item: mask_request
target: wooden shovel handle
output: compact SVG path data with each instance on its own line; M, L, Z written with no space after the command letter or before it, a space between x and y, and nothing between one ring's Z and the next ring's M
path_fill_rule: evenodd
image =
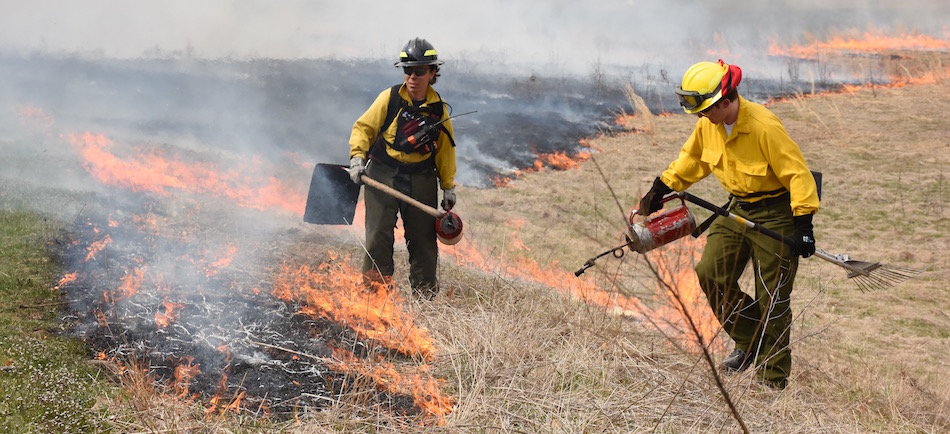
M363 183L385 193L410 204L411 205L416 207L430 215L436 218L441 218L445 214L437 209L427 205L391 187L371 178L365 174L360 177Z

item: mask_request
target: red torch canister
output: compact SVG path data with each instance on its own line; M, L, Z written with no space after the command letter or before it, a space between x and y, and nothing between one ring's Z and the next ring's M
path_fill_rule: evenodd
M644 253L669 243L690 234L696 227L695 219L686 207L684 199L676 195L672 195L663 199L663 203L676 198L680 199L681 204L649 219L642 223L633 223L633 218L637 210L633 210L630 215L630 220L632 241L631 248L639 253Z
M461 219L458 215L451 211L446 211L442 217L437 218L436 223L436 229L437 239L444 244L449 245L455 245L461 240L462 236L463 224Z

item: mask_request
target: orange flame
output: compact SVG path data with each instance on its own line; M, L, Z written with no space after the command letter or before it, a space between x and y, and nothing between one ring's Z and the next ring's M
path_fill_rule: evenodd
M543 154L539 155L539 161L558 170L566 170L576 168L583 162L590 158L590 152L579 152L574 158L570 157L564 152L558 151L550 154Z
M213 163L187 163L177 155L169 155L158 149L136 149L137 157L124 159L111 152L114 143L104 135L87 133L69 136L72 144L78 147L80 153L85 160L84 167L93 176L101 182L128 188L134 191L148 192L164 196L169 194L171 190L181 190L223 197L243 207L260 210L282 209L299 214L303 213L305 195L289 187L274 176L262 175L256 178L247 174L255 172L245 167L219 172Z
M591 151L579 151L574 157L568 156L566 152L562 151L556 151L552 153L543 153L535 152L537 158L531 167L513 171L511 175L493 175L490 180L494 186L499 188L508 186L510 182L528 173L537 172L541 171L545 166L553 168L555 170L567 170L579 167L581 163L588 160L591 155ZM588 140L580 140L580 145L586 148L590 148Z
M110 235L106 234L106 236L92 243L88 248L88 253L85 259L86 263L93 258L109 244L113 242Z
M238 250L238 247L233 245L229 245L226 247L226 251L223 256L220 257L211 264L211 267L215 270L217 270L228 267L234 258Z
M541 284L588 304L604 307L615 314L638 318L648 317L657 325L668 325L681 342L691 344L696 340L691 331L683 326L682 312L667 289L667 285L676 291L696 323L704 342L710 343L719 331L719 323L706 306L705 296L699 286L691 266L683 266L694 259L695 251L701 247L701 242L687 237L677 241L678 245L669 245L647 253L658 262L658 274L664 285L658 284L657 293L661 302L656 309L646 306L636 298L627 297L619 293L605 290L589 278L578 278L573 273L560 269L556 260L545 267L524 257L513 257L504 263L485 255L468 238L464 239L454 246L444 246L443 251L459 265L471 268L487 270L503 275ZM510 236L508 247L522 245L513 231Z
M77 280L77 271L72 273L66 273L52 289L53 290L57 290L66 285Z
M628 127L632 122L635 116L630 114L623 113L617 115L614 120L614 124L618 126L624 127Z
M156 311L155 318L156 325L160 328L165 328L177 319L178 311L185 305L182 303L177 303L168 301L167 296L162 304L163 310Z
M803 45L792 44L785 47L775 41L770 41L769 55L782 56L810 59L816 58L823 53L877 53L885 51L905 50L914 51L947 51L950 47L950 40L919 34L887 35L880 31L870 30L857 35L835 35L826 41L819 41Z
M646 309L638 300L613 292L605 291L589 279L576 277L573 273L560 269L557 260L545 267L527 258L512 258L504 262L482 253L469 238L464 238L455 246L445 246L444 252L459 265L477 269L490 270L499 274L545 285L584 302L608 308L619 314L637 316Z
M119 295L118 299L130 297L138 291L145 280L144 271L138 268L135 268L120 278L120 286L117 288Z
M17 112L21 119L21 121L24 125L31 124L41 129L49 129L53 125L55 121L54 117L44 112L43 108L36 107L30 104L26 104L18 107Z
M100 310L97 308L94 312L97 318L97 322L99 326L103 328L108 326L108 321L105 314Z
M200 373L199 365L194 363L194 358L190 356L186 356L181 360L185 363L180 363L176 366L172 381L173 389L178 398L185 398L189 393L189 388L192 379Z
M328 318L351 328L360 336L374 341L401 354L429 360L434 356L434 346L425 329L418 327L400 307L405 302L398 292L381 285L370 291L364 289L362 274L349 264L349 259L337 260L322 264L314 271L308 265L294 266L286 264L275 279L273 295L281 299L301 303L300 313ZM429 415L437 416L441 422L454 406L454 400L442 393L440 382L428 375L428 367L424 363L413 367L401 368L380 358L370 363L359 360L350 352L334 349L334 358L326 361L335 370L372 378L377 387L390 392L411 394L417 406Z
M514 178L515 177L509 176L495 175L490 178L492 183L495 187L500 188L507 187Z
M229 405L224 408L223 412L228 412L239 413L241 410L241 403L247 391L243 390L231 401Z
M221 269L226 268L230 265L239 250L238 247L232 244L227 244L224 248L224 252L214 260L209 261L203 258L195 259L191 257L191 254L186 254L181 258L188 261L200 269L202 269L208 277L212 277L218 274Z
M688 343L693 350L700 350L696 337L685 323L685 315L691 317L704 346L718 342L714 348L724 345L723 341L714 341L722 327L710 309L693 267L699 258L702 247L705 243L704 238L695 240L687 237L672 244L650 252L651 259L663 284L658 283L658 298L663 300L653 312L656 317L677 325L676 329L680 335L680 341Z
M903 55L893 53L903 51L926 52L945 52L950 50L950 38L941 38L917 33L890 35L878 30L870 30L862 33L854 32L848 35L833 35L826 41L815 41L808 44L794 44L784 45L770 39L769 55L788 57L810 60L819 60L823 57L852 54L875 55L889 52L891 56L903 57ZM906 85L935 83L950 78L950 68L941 70L937 66L935 69L918 72L919 76L915 77L905 67L899 72L892 72L888 84L867 83L860 86L844 85L841 91L851 93L865 87L901 87Z
M344 260L333 264L325 263L320 265L317 270L312 271L308 265L295 266L284 264L274 283L273 295L281 299L301 303L301 312L314 316L325 317L353 328L361 337L375 340L403 354L429 359L435 351L425 329L416 326L411 318L398 307L404 301L398 292L381 287L375 292L364 291L362 274Z
M415 404L427 414L436 417L439 424L444 424L444 417L450 413L454 407L455 400L441 392L444 381L433 378L429 373L428 365L420 365L406 373L401 373L395 369L395 366L380 359L370 362L361 361L347 351L334 349L334 358L328 362L328 366L336 370L370 378L377 387L391 393L410 393L413 397Z

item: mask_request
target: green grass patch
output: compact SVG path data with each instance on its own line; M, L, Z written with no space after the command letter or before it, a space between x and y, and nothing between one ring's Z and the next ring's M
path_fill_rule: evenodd
M894 331L920 337L946 339L950 336L950 328L936 324L924 318L901 318L896 321L897 329Z
M87 364L82 343L56 333L58 314L63 307L62 294L52 288L61 274L49 245L59 229L58 223L34 213L2 210L0 214L0 432L110 432L109 414L95 404L115 388L100 376L99 370Z

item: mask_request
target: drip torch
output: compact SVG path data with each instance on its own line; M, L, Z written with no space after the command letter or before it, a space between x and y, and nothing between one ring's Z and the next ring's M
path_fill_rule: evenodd
M637 209L631 210L628 221L629 233L625 235L626 243L608 250L590 259L579 269L574 272L575 276L580 276L589 268L593 266L596 260L608 254L612 254L615 258L623 258L626 248L642 254L654 249L691 234L696 227L695 219L686 206L684 198L674 194L670 194L662 200L662 204L675 199L680 199L680 204L657 215L649 218L642 223L635 223L634 218L637 214Z

